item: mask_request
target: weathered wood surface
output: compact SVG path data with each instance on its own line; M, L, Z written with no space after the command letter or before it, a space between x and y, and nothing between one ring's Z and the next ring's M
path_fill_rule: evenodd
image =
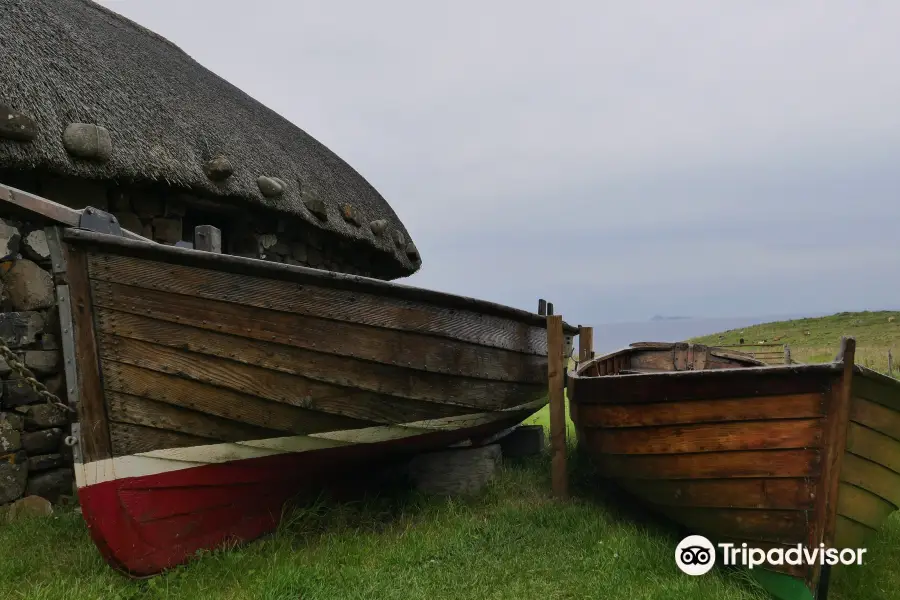
M743 540L755 546L801 542L809 546L861 547L900 503L900 383L854 364L855 340L846 339L836 364L714 369L712 353L703 372L646 373L608 377L620 368L622 354L581 366L570 384L570 401L577 405L576 429L601 473L658 511L686 526L720 541ZM680 358L678 346L648 345L631 351L633 369L685 368L699 359L695 348ZM801 577L811 589L827 584L828 571L778 569Z
M104 362L115 361L195 381L240 393L311 410L384 424L414 421L477 411L504 408L500 406L470 406L463 410L462 406L415 400L315 382L302 377L215 357L186 353L179 350L127 339L102 336L101 341L101 356Z
M660 426L636 428L585 428L586 446L595 454L617 454L628 455L702 453L744 450L761 450L807 448L820 448L822 444L822 430L820 419L788 420L751 421L720 423L683 424L672 426Z
M78 375L78 416L81 434L80 447L82 460L86 463L108 458L113 454L108 425L93 318L94 311L89 280L87 255L79 249L66 246L63 252L69 286L69 293L74 324L76 367Z
M851 409L855 348L855 339L843 338L840 354L843 360L840 364L841 376L831 387L831 400L828 407L825 423L826 446L819 490L820 501L816 509L812 535L810 541L823 543L829 547L834 544L835 524L838 512L838 495L847 440Z
M845 482L868 491L874 494L895 506L900 506L900 475L883 466L849 453L844 456L842 463L841 481Z
M187 410L167 403L116 392L107 392L107 401L110 419L115 422L157 428L217 441L238 441L278 437L284 435L282 431L249 425L243 422L216 416L197 411Z
M604 475L615 478L654 479L682 479L786 477L791 478L819 477L822 451L809 449L795 450L739 451L723 453L682 454L668 455L603 455L594 458Z
M660 507L660 512L678 521L693 531L698 532L714 539L727 536L775 543L794 544L806 542L809 515L807 511L789 510L724 509L714 508Z
M895 472L900 478L900 442L878 432L855 423L850 422L846 436L846 450L850 453L881 465Z
M831 364L817 365L767 367L660 373L614 377L589 377L573 375L573 388L580 405L613 402L618 404L637 403L673 402L688 400L712 400L726 398L814 393L823 393L829 389L831 382L839 376L840 370Z
M787 419L800 419L824 416L824 395L817 393L773 396L767 396L672 402L652 404L591 404L579 405L579 422L585 427L641 427L659 425L674 425L698 423L712 423L762 420L772 417Z
M894 411L900 412L900 381L866 369L861 375L853 377L853 387L852 392L853 396L862 398L886 407ZM856 370L860 370L858 366Z
M263 340L264 334L250 338L199 329L140 315L99 308L97 313L99 332L110 335L113 344L120 344L120 338L176 349L185 356L201 355L225 359L274 371L301 376L308 380L413 399L467 406L496 407L534 396L540 385L451 376L436 372L423 371L329 354ZM248 324L255 328L256 322Z
M842 482L839 488L837 514L864 525L874 531L881 527L896 507L892 504L879 496L862 488Z
M852 421L873 430L900 441L900 413L885 406L857 396L852 403L850 417Z
M121 393L163 403L189 411L218 417L260 428L283 432L282 435L311 433L335 430L348 430L370 426L371 422L321 412L264 399L252 394L244 394L171 375L145 369L138 366L111 361L104 365L104 381L108 394Z
M194 267L245 276L319 286L362 293L372 293L384 298L407 300L439 306L448 309L471 311L480 316L499 316L542 329L546 326L544 319L536 314L491 302L351 275L230 255L204 252L158 244L152 244L76 229L65 229L64 240L71 244L101 249L103 254L130 257L159 262L178 267ZM570 325L564 324L565 333L576 334L578 329Z
M422 454L412 459L409 465L409 474L416 488L426 494L455 496L476 494L482 491L493 479L502 460L502 451L498 444L473 448L463 448Z
M539 383L546 382L546 357L535 356L407 331L361 326L355 323L293 314L275 310L173 294L101 281L92 284L97 306L122 312L145 315L155 319L244 338L272 342L318 352L425 371L476 378Z
M696 507L722 508L773 509L811 509L814 504L814 484L810 481L798 478L766 478L674 480L639 480L626 478L619 481L623 488L637 496L661 505Z
M585 362L593 358L593 328L591 327L584 326L579 328L579 362Z
M550 417L551 457L551 469L552 489L555 496L564 499L568 497L568 478L566 456L566 418L564 384L565 365L562 317L558 315L548 315L547 322L548 374Z
M109 255L98 255L91 258L91 275L94 280L155 290L165 297L179 295L202 301L208 300L338 321L368 325L374 327L426 334L519 352L546 355L546 335L543 328L518 322L511 319L382 296L374 293L354 292L317 285L300 286L290 282L247 276L240 277L230 273Z
M97 341L109 403L114 453L188 447L202 443L239 442L282 435L344 431L414 422L435 422L435 432L441 429L440 419L455 418L454 427L463 427L470 415L473 427L484 419L478 416L530 403L546 394L546 359L529 340L545 330L498 316L487 316L456 309L442 309L405 299L380 299L372 294L331 288L319 277L315 286L104 254L90 257L91 290L96 307Z
M178 432L124 423L110 422L110 435L112 442L112 448L114 456L125 456L165 448L175 448L202 445L210 443L207 438L185 434Z

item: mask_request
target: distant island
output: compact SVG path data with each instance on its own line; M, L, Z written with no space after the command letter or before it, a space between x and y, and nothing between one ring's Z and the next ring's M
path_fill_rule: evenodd
M680 316L668 316L654 315L649 321L659 321L680 320L684 320L689 319L692 317Z

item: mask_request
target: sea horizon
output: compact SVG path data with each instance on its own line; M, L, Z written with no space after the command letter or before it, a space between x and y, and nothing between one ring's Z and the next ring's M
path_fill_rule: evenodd
M600 353L610 352L626 347L632 343L649 341L664 342L676 342L700 336L771 322L826 316L834 313L816 313L814 314L798 314L764 315L753 317L713 317L709 318L697 317L653 317L645 321L610 322L593 324L594 333L593 338L595 352Z

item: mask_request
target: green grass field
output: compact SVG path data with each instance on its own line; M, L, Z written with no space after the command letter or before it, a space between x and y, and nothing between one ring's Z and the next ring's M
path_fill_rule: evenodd
M20 521L0 527L0 598L7 599L258 599L262 600L397 599L558 599L761 600L765 597L743 572L718 569L701 577L684 576L674 565L674 548L680 538L679 532L607 497L592 487L589 473L571 453L573 499L562 504L549 496L549 459L546 454L526 461L504 465L501 474L483 495L469 500L442 500L400 492L355 503L323 504L295 511L275 535L239 548L205 554L193 563L151 580L129 581L111 570L100 558L80 517L67 508L52 517ZM841 335L856 335L861 352L871 352L872 359L900 338L900 325L886 320L890 313L863 313L766 325L723 334L725 339L783 337L808 360L833 358ZM869 547L866 564L835 572L830 599L900 599L900 518L894 517ZM547 424L547 413L543 410L528 421ZM716 336L706 337L708 343L724 343Z
M900 349L900 312L892 311L842 313L826 317L791 320L758 325L695 338L689 341L710 345L725 345L738 344L741 337L748 347L762 342L790 345L792 359L799 362L810 363L828 362L834 359L839 351L841 336L853 336L857 341L856 363L886 373L888 368L888 351L893 348Z

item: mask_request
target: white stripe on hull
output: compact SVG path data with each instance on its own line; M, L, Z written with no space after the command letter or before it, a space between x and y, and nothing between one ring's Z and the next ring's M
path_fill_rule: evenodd
M282 454L297 453L349 445L379 443L423 434L432 431L452 431L481 425L508 418L516 413L523 413L523 417L546 404L546 398L499 411L418 421L395 425L317 433L304 435L156 450L127 456L75 464L76 483L79 488L119 479L153 475L211 464L216 464Z

